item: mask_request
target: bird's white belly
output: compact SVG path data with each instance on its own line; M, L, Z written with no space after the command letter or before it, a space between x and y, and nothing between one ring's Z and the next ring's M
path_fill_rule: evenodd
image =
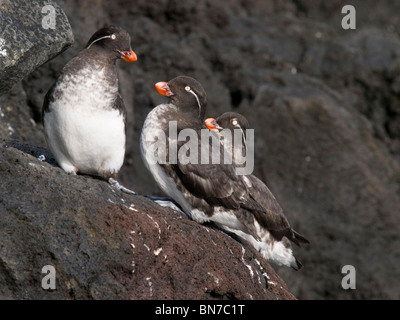
M168 143L167 137L163 132L167 121L163 118L162 113L166 111L169 105L160 105L151 111L146 118L141 133L140 144L142 159L146 167L151 173L160 189L167 195L176 201L182 208L185 213L191 217L192 217L192 208L176 185L172 178L167 175L159 163L159 159L163 158L161 154L156 155L156 152L162 152L162 148L157 150L157 146L161 143Z
M70 109L61 111L57 108L44 116L47 129L47 138L56 159L62 167L64 163L69 162L79 171L83 173L92 174L98 173L99 170L108 170L111 172L118 172L123 162L125 147L125 136L124 125L122 116L118 110L100 110L95 113L91 113L82 111L76 112Z
M96 174L100 171L107 171L111 173L117 173L123 164L125 149L125 128L123 116L119 110L109 108L114 97L113 92L105 93L96 88L94 80L88 79L82 87L72 84L64 88L60 85L57 89L60 93L59 98L50 103L50 112L45 113L44 122L46 137L50 148L56 160L63 169L68 172L78 171L82 173Z

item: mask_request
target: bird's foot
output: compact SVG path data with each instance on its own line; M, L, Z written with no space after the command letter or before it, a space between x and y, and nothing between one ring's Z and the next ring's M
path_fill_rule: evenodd
M158 204L163 207L167 207L180 212L184 214L184 213L181 209L178 203L176 203L173 199L165 197L158 197L145 195L147 196L144 196L152 200Z
M136 192L133 191L121 185L118 181L113 178L109 178L108 181L110 185L119 190L128 194L136 195Z

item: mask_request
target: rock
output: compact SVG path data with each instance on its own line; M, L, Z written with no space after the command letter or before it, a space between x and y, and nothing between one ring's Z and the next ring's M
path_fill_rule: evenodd
M8 139L18 139L35 144L39 146L46 147L46 144L42 125L34 120L34 116L33 112L27 103L27 96L23 88L21 83L17 83L10 91L0 97L0 137Z
M314 3L302 0L286 1L233 0L228 3L190 0L183 2L169 0L154 2L139 0L127 8L124 0L100 1L93 3L59 0L68 17L75 35L75 45L30 74L8 94L0 97L0 135L7 140L15 138L46 149L40 115L44 95L65 63L81 50L93 32L105 23L116 23L127 29L132 37L132 46L139 57L134 66L118 62L121 92L128 110L128 134L126 160L119 177L121 183L143 194L162 195L144 167L139 152L139 136L145 116L157 104L165 100L154 91L154 82L167 80L182 73L200 79L207 92L209 100L207 116L213 117L230 110L243 112L255 129L256 148L255 173L267 183L277 198L294 228L312 241L311 246L296 250L296 256L305 266L299 273L286 269L277 269L296 297L302 299L399 299L399 273L395 266L400 263L399 251L395 244L399 242L400 138L400 89L399 66L400 38L398 34L400 3L363 0L363 6L354 1L345 2L356 6L357 30L342 30L341 25L343 1L336 0ZM357 290L343 290L341 268L348 263L355 266L357 274Z
M211 225L202 226L190 220L184 215L162 207L142 196L128 196L115 191L105 182L85 176L69 176L59 168L51 154L46 148L42 126L36 122L40 121L41 99L34 97L43 95L47 90L36 83L51 85L51 81L44 79L39 70L0 97L0 135L3 139L0 145L0 296L12 299L224 299L295 299L274 269L251 248L238 242ZM56 290L44 290L41 282L45 275L41 268L51 265L56 270ZM32 66L22 59L18 66L20 75ZM49 48L55 52L59 49L55 44ZM62 66L52 61L51 65ZM50 71L47 76L57 74Z
M263 125L256 128L256 133L264 139L259 139L256 148L263 161L264 172L259 170L258 175L266 181L276 181L273 188L295 230L300 230L309 237L312 245L299 253L305 267L300 274L292 274L279 267L279 272L303 299L310 299L316 296L345 299L354 298L370 299L374 297L398 298L398 281L384 283L383 279L398 279L400 272L395 268L383 267L397 262L397 244L400 240L399 224L400 200L399 186L400 166L385 145L374 136L374 128L367 118L345 103L345 98L339 93L332 90L319 81L302 75L275 75L268 81L269 85L259 90L252 106L254 112L248 114L250 124L259 118L264 119ZM357 272L357 290L334 290L335 286L341 287L342 267L346 265L353 265ZM325 285L304 279L324 279ZM259 101L269 100L269 107L265 109ZM274 84L272 78L280 85Z
M232 238L210 225L204 226L188 219L185 215L158 205L145 197L127 195L114 190L107 182L85 176L69 176L60 168L56 166L48 151L19 141L3 141L0 148L0 296L16 299L264 299L295 299L282 280L257 252L247 246L243 246ZM55 267L55 290L42 288L42 279L48 274L41 270L46 266Z
M16 83L22 79L36 68L63 51L73 43L73 34L67 18L64 12L58 4L52 1L36 0L27 2L20 0L0 0L0 95L8 90Z

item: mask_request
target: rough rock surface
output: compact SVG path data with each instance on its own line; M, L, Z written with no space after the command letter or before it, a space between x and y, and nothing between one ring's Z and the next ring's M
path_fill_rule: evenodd
M10 89L14 84L23 79L23 77L70 46L74 40L73 34L67 17L59 5L52 1L36 0L31 1L15 0L0 0L0 95Z
M123 184L143 194L161 194L143 166L139 152L139 134L146 114L163 99L154 91L154 83L182 74L193 76L203 83L209 98L207 116L215 117L229 109L243 113L255 129L256 147L255 174L266 181L282 206L294 228L310 239L312 245L296 252L305 267L298 273L284 268L277 270L297 298L304 299L400 299L400 270L396 267L400 262L400 116L399 76L400 56L399 14L400 3L392 1L331 1L283 0L185 1L168 0L153 2L138 0L133 4L128 1L87 1L59 0L59 4L66 12L75 36L75 45L33 72L5 96L0 97L0 136L26 141L37 146L46 147L39 119L44 95L65 63L79 51L93 32L105 23L116 23L127 29L133 37L132 45L139 58L135 64L118 63L122 96L128 109L128 142L126 160L119 178ZM353 3L357 11L357 30L341 29L342 6ZM353 265L357 272L356 290L343 290L341 268L348 264Z
M27 1L21 0L0 0L0 95L8 90L16 83L33 70L64 50L73 43L73 34L68 20L64 12L57 3L52 1L38 0Z
M163 207L142 196L129 196L113 189L107 182L85 176L69 176L56 166L48 151L16 140L0 142L0 297L18 299L294 299L283 281L267 263L252 249L244 247L229 236L211 226L202 226L188 219L185 215ZM42 274L42 267L52 265L56 271L56 290L42 289L42 280L47 273Z

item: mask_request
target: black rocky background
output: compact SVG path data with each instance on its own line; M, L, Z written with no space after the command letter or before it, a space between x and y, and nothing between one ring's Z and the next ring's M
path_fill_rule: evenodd
M297 257L306 266L299 272L283 268L277 269L293 294L301 299L399 299L400 225L400 72L399 1L329 1L283 0L267 1L253 0L211 1L179 0L139 1L92 1L58 0L59 4L67 15L75 38L73 46L29 75L6 96L7 101L20 101L31 108L20 110L32 116L32 128L2 128L5 133L38 146L46 147L40 123L40 113L44 95L65 63L80 51L94 32L108 22L124 27L132 35L132 48L139 57L135 64L118 63L121 92L128 110L128 135L126 159L119 178L122 183L142 194L161 194L142 164L139 149L139 135L146 114L163 100L154 89L154 83L167 80L182 74L194 77L202 83L208 95L208 109L206 115L214 117L230 109L246 116L255 131L255 174L267 183L279 201L293 227L309 239L313 245L302 249L295 248ZM342 6L352 4L357 9L357 30L342 30ZM357 273L356 290L344 290L341 286L343 265L354 265Z

